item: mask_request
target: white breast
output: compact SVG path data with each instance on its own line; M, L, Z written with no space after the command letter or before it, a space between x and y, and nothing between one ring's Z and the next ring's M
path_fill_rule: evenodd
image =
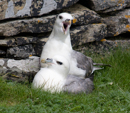
M52 40L47 41L47 42L44 47L41 55L41 59L45 59L44 60L47 58L52 58L56 55L60 55L65 57L65 58L69 60L70 59L70 55L71 49L72 48L68 47L69 46L64 43L56 40L50 39ZM44 67L44 65L45 64L41 63L41 67Z
M62 91L62 88L65 82L65 81L64 77L63 77L56 72L56 71L48 69L49 68L41 68L41 70L36 74L34 78L33 83L32 83L34 88L41 88L47 91L48 90L52 92L56 92L54 91L58 92Z

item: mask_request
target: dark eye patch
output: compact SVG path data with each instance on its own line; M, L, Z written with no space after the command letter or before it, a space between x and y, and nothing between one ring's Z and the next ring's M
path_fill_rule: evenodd
M56 60L57 64L62 65L63 63L59 61L57 61Z
M62 19L64 17L60 16L59 15L59 19Z

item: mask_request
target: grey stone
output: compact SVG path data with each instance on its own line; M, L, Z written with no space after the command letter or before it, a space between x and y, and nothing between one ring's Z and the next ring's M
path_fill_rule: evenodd
M38 18L29 19L17 20L13 21L0 24L0 35L7 36L11 36L16 35L20 33L38 33L47 32L52 30L53 24L55 21L55 19L56 15L51 15L53 16L49 16Z
M123 33L128 32L130 32L130 9L127 9L118 13L114 16L107 17L103 19L104 23L107 24L108 28L107 26L108 33L107 37L116 36Z
M77 2L79 1L77 0L70 0L72 1L68 0L4 0L0 1L0 20L11 18L21 18L26 17L39 16L50 12L54 10L58 10L63 8L64 7L68 7L76 3Z
M0 55L5 55L7 53L3 50L0 50Z
M4 79L11 80L19 82L25 82L29 80L30 79L32 80L34 75L39 71L40 66L39 61L39 57L33 57L28 59L22 60L6 59L0 59L0 77L1 75Z
M45 37L41 38L37 43L38 44L34 44L34 47L33 45L36 55L40 57L43 47L47 41L49 39ZM48 34L48 36L49 36L49 35Z
M113 51L117 49L115 48L122 47L122 49L130 50L130 40L107 40L105 41L100 41L87 43L83 45L79 46L75 48L77 51L81 51L83 53L87 52L86 51L91 54L99 54L104 55L109 54Z
M16 67L21 70L25 72L34 72L32 71L37 72L39 69L39 57L34 57L36 58L32 58L24 60L19 60L9 59L7 62L7 68L9 69L13 69L11 68Z
M4 66L5 61L2 59L0 59L0 66Z
M15 37L16 43L19 47L19 45L24 45L28 44L37 43L38 39L37 37L27 36L22 36L20 37Z
M107 26L104 24L90 24L88 25L76 27L72 29L71 30L71 40L73 47L80 45L82 45L86 43L95 41L99 41L105 37L106 35L107 37Z
M27 58L31 55L35 55L35 53L34 49L31 44L22 46L14 47L7 49L7 57L20 58Z
M37 43L38 39L37 37L29 36L18 36L20 37L16 36L18 37L12 37L14 38L11 37L3 39L0 39L0 46L12 47L21 45L32 44Z
M52 30L56 17L56 15L50 15L52 16L47 16L39 18L27 19L11 21L12 22L7 22L0 24L0 35L3 36L11 36L16 35L20 33L37 33L50 32ZM71 12L71 13L77 20L77 22L73 24L75 25L82 25L94 23L98 23L102 21L101 20L100 16L96 13L81 5L77 4L73 6L70 8L62 10L64 11Z
M121 10L125 8L130 7L130 0L88 0L90 1L86 1L86 6L88 6L87 2L88 4L89 2L89 7L92 9L101 13L106 13L114 11ZM82 1L84 4L85 6L85 2Z
M27 73L23 72L20 70L16 68L8 69L6 69L0 68L0 75L3 79L7 80L12 81L23 83L25 83L29 82L29 78L30 78L35 75L32 73Z
M6 38L4 39L0 39L0 46L8 46L6 47L12 46L16 46L15 39L13 38Z

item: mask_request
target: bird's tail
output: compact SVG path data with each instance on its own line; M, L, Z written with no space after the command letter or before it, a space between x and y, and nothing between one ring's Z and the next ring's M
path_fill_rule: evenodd
M92 74L95 70L99 70L104 69L104 67L100 68L102 67L95 67L98 66L107 66L111 67L112 66L108 64L98 63L93 63L93 67Z
M100 70L105 68L103 67L104 68L99 67L93 66L92 74L95 70Z
M112 66L108 64L98 63L93 63L94 66L107 66L111 67Z

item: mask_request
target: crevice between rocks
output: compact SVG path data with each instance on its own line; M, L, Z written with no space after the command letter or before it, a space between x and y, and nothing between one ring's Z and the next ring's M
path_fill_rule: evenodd
M106 39L110 40L114 40L112 41L117 40L130 40L130 32L125 32L127 33L123 33L117 36L110 37L106 37Z
M23 17L9 18L2 20L0 20L0 24L4 23L9 22L20 20L29 20L35 18L37 19L38 18L50 16L55 16L55 13L52 13L56 11L53 11L51 12L50 13L37 16Z

